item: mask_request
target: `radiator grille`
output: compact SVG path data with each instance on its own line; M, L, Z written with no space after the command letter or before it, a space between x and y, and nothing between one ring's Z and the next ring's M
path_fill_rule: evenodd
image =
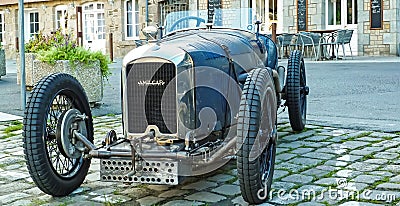
M128 123L128 131L131 133L144 133L148 125L156 125L162 133L172 134L177 132L176 99L176 70L175 65L171 63L147 62L143 63L136 63L128 66L127 69L128 75L127 73Z

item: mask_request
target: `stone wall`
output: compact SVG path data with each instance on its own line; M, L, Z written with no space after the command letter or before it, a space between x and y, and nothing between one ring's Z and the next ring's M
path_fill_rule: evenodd
M307 10L308 14L307 25L308 30L316 30L325 29L325 1L317 0L307 0L308 2ZM292 33L298 33L297 26L297 0L282 0L283 6L283 32Z
M16 37L19 36L17 28L18 28L17 20L18 18L18 11L15 9L10 9L10 12L4 12L4 19L7 26L6 27L6 31L3 35L3 47L5 51L7 59L8 58L13 58L13 60L16 56L16 46L17 48L16 41Z
M197 10L207 10L207 2L209 1L205 0L198 0L199 4L199 9Z
M297 9L296 4L297 0L283 0L283 5L284 3L283 10L283 21L284 23L283 32L288 33L296 33L297 31L297 25L296 27L297 19Z
M398 45L400 38L399 34L400 24L400 0L387 0L383 1L383 28L376 30L370 30L370 0L364 0L362 5L360 3L358 7L359 11L359 22L358 26L359 36L359 55L372 56L393 55L397 54Z
M325 29L325 1L317 0L308 0L308 30L318 30Z

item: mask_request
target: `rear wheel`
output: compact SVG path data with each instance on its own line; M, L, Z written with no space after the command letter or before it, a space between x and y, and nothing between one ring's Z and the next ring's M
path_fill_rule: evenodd
M73 137L72 132L74 129L85 135L89 141L93 142L93 128L91 112L86 95L82 87L76 79L68 74L51 74L44 78L35 86L30 95L26 109L24 119L24 150L27 166L32 179L41 190L46 193L55 196L66 196L79 187L86 177L90 164L90 159L84 159L82 151L84 147L82 142L78 141ZM78 121L76 116L80 116L82 120Z
M266 201L270 191L273 177L276 149L277 134L276 129L277 102L275 89L272 77L267 69L254 69L249 75L246 80L242 94L238 119L237 142L237 150L238 148L237 161L238 174L242 195L244 200L252 204L258 204Z
M307 100L307 96L309 93L309 89L306 84L306 80L305 67L304 60L300 51L296 50L291 52L289 59L287 71L286 84L286 104L288 108L289 118L291 126L294 131L301 131L304 129L306 122Z

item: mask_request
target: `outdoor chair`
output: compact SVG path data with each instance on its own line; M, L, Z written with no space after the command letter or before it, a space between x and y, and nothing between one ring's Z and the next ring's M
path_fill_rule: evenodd
M303 55L308 47L311 47L312 52L311 57L312 58L314 53L315 60L319 60L318 59L320 52L320 40L321 38L319 34L308 32L300 32L298 38L297 42L302 48ZM318 54L317 51L316 46L318 49Z
M281 59L284 55L284 49L286 46L286 53L288 50L290 54L291 49L291 46L296 46L295 41L296 36L295 34L291 34L285 33L280 35L277 38L278 44L280 48L280 57Z
M330 35L326 41L326 42L320 44L323 45L330 46L330 49L335 49L335 45L336 47L336 59L337 61L339 55L338 53L340 44L342 47L343 55L344 59L346 58L345 47L346 43L347 45L348 43L351 54L352 59L353 58L352 51L350 43L352 37L353 31L354 30L339 30L335 32L334 31L333 35Z

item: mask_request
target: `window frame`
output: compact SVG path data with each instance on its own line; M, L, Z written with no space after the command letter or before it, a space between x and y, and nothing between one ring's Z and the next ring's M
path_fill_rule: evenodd
M325 24L328 26L337 26L352 25L356 25L358 22L358 11L357 4L358 6L357 0L341 0L340 5L340 9L338 10L337 5L330 0L326 0L325 13ZM348 23L349 19L349 11L350 9L352 13L351 16L351 23ZM331 25L329 15L332 11L332 19L333 21ZM352 8L348 7L348 2L351 1L351 7ZM330 10L330 6L329 8L330 3L332 3L332 10ZM340 15L340 19L338 19L338 11Z
M136 13L140 14L139 13L140 11L139 6L137 11L136 9L136 4L140 3L139 2L138 0L125 0L124 3L124 34L125 40L138 40L140 36L140 35L137 30L136 28L138 25L138 29L140 26L139 19L140 18L136 19ZM128 24L128 14L129 12L132 13L132 24ZM132 36L128 36L128 26L132 26ZM127 7L128 2L132 2L132 10L130 11L128 11L128 5ZM135 34L137 34L138 32L138 35Z
M68 22L64 22L64 24L63 26L61 23L62 23L61 18L64 18L64 20L65 21L69 20L67 19L68 15L68 6L66 5L59 5L55 7L55 29L57 30L61 28L62 31L66 31L68 27L68 25L65 25ZM58 19L58 15L57 14L60 10L62 14L60 19Z
M28 29L28 35L29 39L33 38L33 36L39 34L40 30L40 14L38 10L33 10L28 12L28 20L29 24ZM37 14L37 21L33 21L32 23L31 19L31 15ZM32 27L32 25L36 25L37 24L37 32L36 30L33 34L31 31ZM36 26L35 26L34 31L36 27Z

